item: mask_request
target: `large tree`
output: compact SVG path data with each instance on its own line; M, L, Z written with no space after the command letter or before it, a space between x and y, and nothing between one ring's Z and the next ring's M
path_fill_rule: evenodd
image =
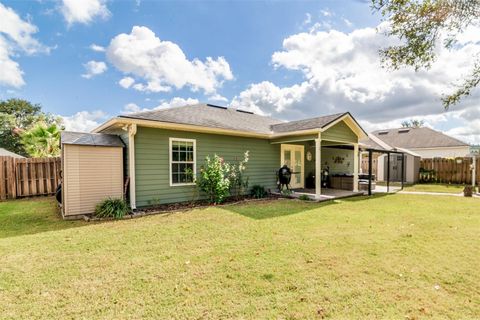
M0 101L0 147L25 156L29 155L26 150L21 137L22 132L31 128L36 124L40 123L44 123L48 126L54 123L61 127L61 121L59 118L47 113L42 112L41 106L37 104L33 104L28 101L20 99L11 99L4 101Z
M436 57L436 47L440 45L450 49L456 45L459 36L468 26L480 26L480 0L371 0L373 10L381 13L384 19L390 23L390 28L387 34L400 39L402 43L382 49L381 54L383 62L394 69L404 66L410 66L418 70L422 68L429 68ZM457 103L464 97L470 95L471 91L480 84L480 59L478 55L472 55L473 66L469 75L462 79L455 90L443 95L442 100L444 107L448 108Z

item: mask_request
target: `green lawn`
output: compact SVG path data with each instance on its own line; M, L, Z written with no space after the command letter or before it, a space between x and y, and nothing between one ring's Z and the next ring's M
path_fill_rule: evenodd
M475 319L480 315L480 199L396 194L361 198L354 198L321 204L294 200L282 200L216 207L128 220L99 223L59 221L53 199L28 200L0 203L0 318L5 319L94 319L98 318L131 319L147 318L158 319L311 319L326 318L349 319L417 319L430 318Z
M417 184L413 185L405 186L404 189L405 191L426 192L447 193L462 193L464 188L464 185L447 184Z

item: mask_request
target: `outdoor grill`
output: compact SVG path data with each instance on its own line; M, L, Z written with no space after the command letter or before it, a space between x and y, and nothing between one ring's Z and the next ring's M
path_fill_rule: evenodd
M292 173L290 168L286 165L284 165L284 166L280 168L278 172L279 188L280 191L284 189L283 188L285 185L288 191L289 188L289 186L291 179Z

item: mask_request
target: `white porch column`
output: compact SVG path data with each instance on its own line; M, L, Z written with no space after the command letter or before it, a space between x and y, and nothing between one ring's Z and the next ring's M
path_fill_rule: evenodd
M130 189L130 206L132 210L136 210L136 182L135 175L136 177L135 166L135 136L137 132L137 124L131 124L128 129L129 144L128 149L129 154L128 156L129 166L130 186L129 191Z
M315 139L315 197L320 200L321 194L321 133L319 133L317 139Z
M475 187L476 183L476 169L477 171L476 164L476 156L474 153L472 156L472 186Z
M358 192L358 186L359 166L359 150L358 143L355 143L354 146L354 157L353 155L354 160L354 164L353 183L353 190L354 192Z

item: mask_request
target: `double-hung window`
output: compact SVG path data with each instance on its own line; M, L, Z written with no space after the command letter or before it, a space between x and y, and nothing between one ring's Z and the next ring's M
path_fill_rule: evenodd
M194 183L194 178L196 174L196 140L192 139L170 138L169 146L170 146L170 186L183 185L189 185Z

